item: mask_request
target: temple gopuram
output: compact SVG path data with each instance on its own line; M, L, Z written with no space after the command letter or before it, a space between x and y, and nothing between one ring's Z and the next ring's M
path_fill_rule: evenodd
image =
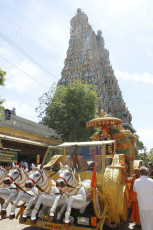
M131 123L132 117L123 99L121 90L120 90L117 79L114 74L114 71L110 63L109 56L109 51L105 48L104 39L100 30L95 33L88 21L88 17L81 9L77 9L76 15L71 19L70 24L71 25L70 32L69 46L67 52L67 56L64 62L64 67L61 73L61 78L58 83L60 85L64 85L66 86L76 80L82 80L86 84L91 84L96 86L96 90L98 95L98 114L101 110L102 109L111 116L116 117L122 120L124 128L129 129L133 133L135 131Z

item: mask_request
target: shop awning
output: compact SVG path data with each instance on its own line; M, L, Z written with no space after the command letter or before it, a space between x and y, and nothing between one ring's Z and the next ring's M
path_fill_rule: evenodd
M42 141L35 141L24 138L21 138L7 135L1 134L0 135L0 139L11 141L16 142L28 144L33 145L45 147L48 147L49 145L49 144L41 142Z

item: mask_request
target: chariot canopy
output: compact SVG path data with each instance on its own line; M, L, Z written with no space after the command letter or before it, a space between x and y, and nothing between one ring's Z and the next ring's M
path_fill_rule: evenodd
M121 119L114 117L109 116L111 115L105 114L103 110L101 110L100 115L102 117L95 118L87 122L86 125L87 128L94 127L101 127L101 129L103 125L104 126L110 127L120 125L122 124L122 120L119 120Z
M115 140L104 140L102 141L96 141L76 142L65 142L61 144L54 146L50 146L48 154L44 162L44 168L50 168L50 167L59 169L60 165L59 166L59 162L62 162L64 164L68 164L72 161L73 161L75 166L77 164L78 169L81 170L85 169L87 170L91 170L92 172L94 164L101 165L98 167L97 165L97 171L101 173L102 167L102 163L103 165L103 171L105 168L105 157L106 145L111 145L115 143ZM106 160L110 160L110 158Z
M65 142L59 145L55 146L50 146L48 147L55 148L63 148L68 147L83 146L95 146L102 145L111 144L115 142L115 140L108 140L106 141L95 141L81 142Z

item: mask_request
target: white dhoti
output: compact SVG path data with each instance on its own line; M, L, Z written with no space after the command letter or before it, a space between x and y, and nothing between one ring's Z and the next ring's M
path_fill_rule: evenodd
M139 210L140 214L140 220L141 222L142 230L153 230L153 210Z

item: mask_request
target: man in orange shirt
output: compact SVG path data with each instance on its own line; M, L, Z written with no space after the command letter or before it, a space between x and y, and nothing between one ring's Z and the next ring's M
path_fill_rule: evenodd
M131 221L135 222L137 226L140 226L141 225L140 220L139 210L137 197L137 193L133 191L133 186L135 179L141 178L140 177L140 173L139 169L134 169L134 174L132 178L127 181L129 183L131 183L130 190L130 199L132 202L132 210Z

